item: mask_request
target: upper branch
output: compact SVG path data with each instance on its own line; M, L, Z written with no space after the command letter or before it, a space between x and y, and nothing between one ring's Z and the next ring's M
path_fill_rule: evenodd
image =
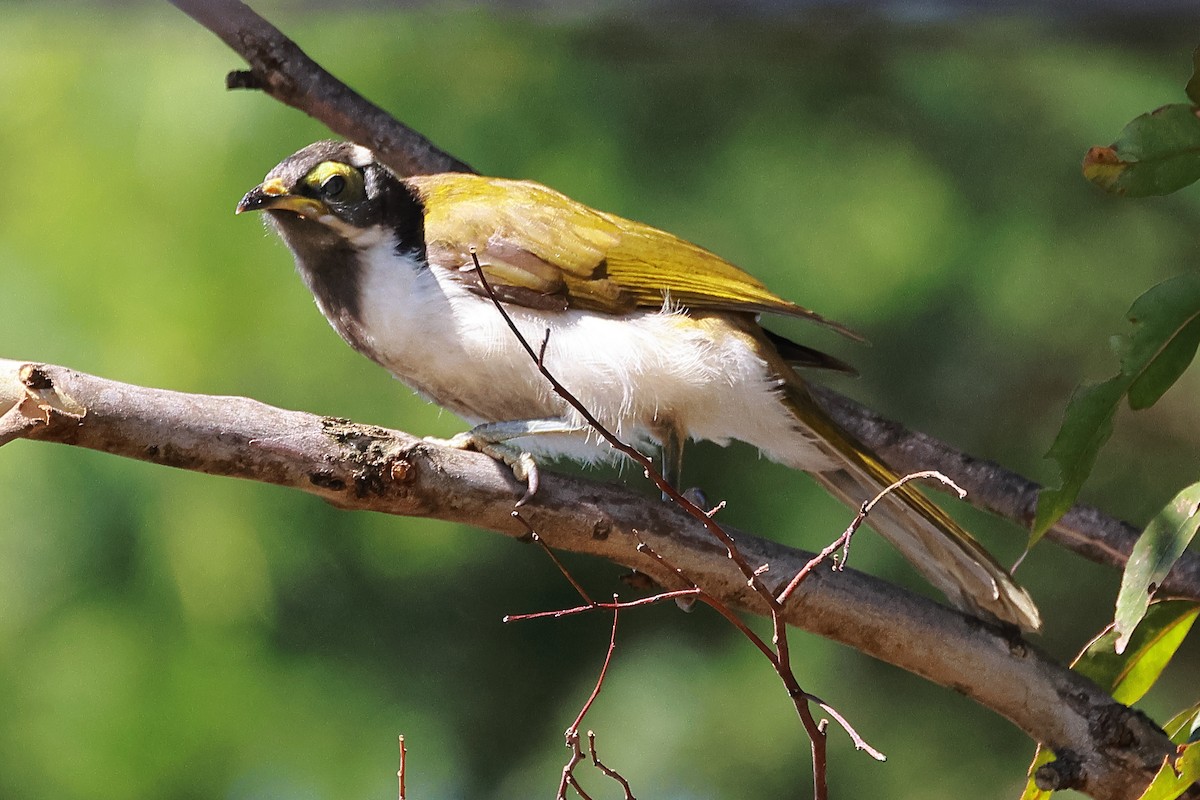
M177 7L214 33L250 64L250 79L243 73L230 73L229 88L259 88L280 101L317 119L339 135L369 148L396 173L403 176L447 172L473 172L468 165L439 149L421 134L401 123L336 78L314 61L294 42L239 0L169 0Z
M289 486L321 497L341 507L462 522L512 536L523 536L527 528L512 516L512 502L522 491L509 470L483 455L436 447L401 432L271 407L248 399L185 394L118 383L55 366L0 360L0 443L23 438L71 444L174 467ZM798 587L781 613L789 624L824 636L965 694L1005 717L1078 769L1075 787L1104 800L1136 798L1174 745L1146 717L1115 702L1094 684L1053 661L1031 645L970 617L853 570L818 570ZM723 602L762 614L766 605L701 524L678 508L615 486L547 474L535 501L521 512L551 547L597 555L636 569L669 586L676 576L637 548L639 539ZM769 565L768 575L780 582L801 570L813 554L730 530L749 563Z

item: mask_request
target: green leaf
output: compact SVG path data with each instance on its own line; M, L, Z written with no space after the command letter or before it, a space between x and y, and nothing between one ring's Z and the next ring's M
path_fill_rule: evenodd
M1180 491L1163 510L1151 520L1135 545L1126 566L1116 604L1114 628L1118 635L1116 650L1121 653L1146 612L1151 597L1200 528L1200 482Z
M1162 673L1200 613L1200 604L1190 601L1175 600L1154 603L1125 654L1116 652L1117 632L1110 626L1086 646L1071 665L1073 669L1109 691L1118 702L1128 705L1141 699ZM1193 736L1200 717L1200 702L1174 716L1165 728L1173 743L1182 744L1189 736ZM1039 745L1028 771L1029 779L1019 800L1046 800L1051 794L1037 788L1033 777L1039 767L1054 760L1057 756ZM1168 766L1169 778L1162 770L1150 787L1158 791L1167 791L1177 785L1169 783L1175 774ZM1152 795L1142 795L1160 800L1179 796L1175 794Z
M1039 789L1036 784L1033 777L1039 767L1056 760L1056 755L1049 749L1038 744L1033 760L1028 769L1028 780L1019 800L1046 800L1051 796L1052 792Z
M1189 99L1195 104L1200 106L1200 45L1193 52L1193 73L1185 87L1185 91Z
M1194 359L1200 340L1200 273L1185 273L1153 287L1135 301L1127 315L1134 327L1128 336L1114 337L1113 349L1120 358L1120 373L1106 382L1077 389L1066 410L1061 428L1047 455L1058 464L1060 485L1041 492L1028 547L1032 547L1075 501L1094 464L1100 449L1111 435L1116 409L1124 396L1135 410L1146 408L1158 400Z
M1135 327L1129 337L1118 344L1122 374L1134 378L1129 391L1131 408L1138 409L1149 407L1174 383L1194 358L1200 341L1200 273L1186 273L1152 288L1136 300L1128 313L1128 317Z
M1171 104L1136 118L1128 124L1114 143L1108 147L1092 147L1085 156L1082 169L1085 178L1108 192L1123 196L1140 197L1172 193L1200 179L1200 121L1196 114L1197 108L1190 104Z
M1118 702L1128 705L1140 700L1159 677L1186 636L1200 611L1200 605L1192 601L1173 600L1153 604L1124 652L1116 651L1117 633L1111 625L1087 646L1072 666L1074 670L1090 678L1100 686L1109 690Z
M1200 778L1200 744L1182 747L1180 753L1173 763L1171 758L1165 759L1156 776L1139 800L1175 800L1191 788Z
M1189 744L1200 740L1200 700L1191 706L1178 713L1162 726L1164 730L1174 744Z
M1039 495L1034 524L1028 545L1031 549L1058 519L1073 506L1082 486L1092 469L1100 449L1112 434L1113 420L1120 400L1127 390L1128 381L1119 376L1101 384L1079 387L1070 400L1060 430L1046 456L1058 463L1060 479L1058 488L1044 489Z
M1136 411L1152 406L1182 374L1194 359L1200 342L1200 317L1194 317L1191 321L1181 328L1162 350L1160 354L1148 365L1141 376L1132 383L1129 392L1129 404Z

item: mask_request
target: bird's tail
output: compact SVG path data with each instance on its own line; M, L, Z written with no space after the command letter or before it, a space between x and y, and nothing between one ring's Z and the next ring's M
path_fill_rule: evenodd
M1038 609L1025 590L1012 579L1006 570L967 532L925 496L910 482L889 493L871 512L866 522L892 543L930 583L943 592L955 607L980 617L1010 623L1030 632L1038 629L1041 623ZM857 508L900 477L828 417L797 378L785 381L785 400L798 422L820 441L829 456L840 465L837 469L809 473L828 491L852 508Z

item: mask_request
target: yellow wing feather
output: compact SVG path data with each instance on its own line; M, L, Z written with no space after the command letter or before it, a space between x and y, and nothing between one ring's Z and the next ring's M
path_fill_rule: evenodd
M855 339L857 334L771 292L761 281L707 250L657 228L592 209L538 183L449 173L407 179L425 204L425 239L432 260L470 266L469 248L474 245L490 282L549 295L561 295L567 306L621 314L635 307L659 308L666 301L690 309L779 314L807 318L829 326Z

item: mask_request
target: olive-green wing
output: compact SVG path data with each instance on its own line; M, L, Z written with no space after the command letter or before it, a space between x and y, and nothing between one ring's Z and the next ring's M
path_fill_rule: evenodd
M770 292L759 280L707 250L650 226L592 209L540 184L462 174L442 174L405 179L417 192L425 205L425 239L431 262L458 265L464 281L471 284L472 245L490 285L506 300L535 307L583 308L617 314L639 307L659 308L665 303L694 310L721 310L754 313L767 312L812 319L858 339L856 334Z
M410 178L404 181L418 192L425 209L425 240L430 262L456 267L465 283L478 287L473 272L472 247L491 286L506 300L539 308L585 307L617 314L637 306L635 297L604 276L605 256L621 241L621 230L597 212L537 183L496 179L464 174L440 174Z
M621 240L607 255L607 275L637 297L639 305L660 306L668 296L671 303L693 309L772 313L809 319L858 340L863 338L848 328L774 294L763 283L739 268L707 250L673 235L638 222L604 214L605 218L617 225L622 232Z

